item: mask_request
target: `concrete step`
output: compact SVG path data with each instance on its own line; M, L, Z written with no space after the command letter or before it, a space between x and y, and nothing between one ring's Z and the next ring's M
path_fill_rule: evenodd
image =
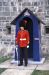
M22 70L12 69L8 69L1 74L2 75L31 75L34 70Z
M17 65L19 64L11 64L11 60L9 60L5 61L5 62L0 64L0 68L5 68L12 69L16 69L20 70L18 69L23 70L31 70L35 69L37 65L28 64L28 66L26 68L24 65L20 66Z
M49 62L47 61L46 60L43 64L39 65L38 66L36 69L37 70L49 70Z

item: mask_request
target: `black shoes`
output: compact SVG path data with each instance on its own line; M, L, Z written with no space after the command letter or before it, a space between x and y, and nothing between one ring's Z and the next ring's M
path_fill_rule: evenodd
M18 66L22 66L24 64L18 64Z
M24 64L18 64L18 66L22 66ZM27 64L26 64L23 66L27 67Z
M27 67L27 64L23 65Z

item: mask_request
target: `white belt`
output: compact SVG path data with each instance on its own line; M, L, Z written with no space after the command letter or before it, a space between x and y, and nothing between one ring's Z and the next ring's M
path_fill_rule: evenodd
M19 40L26 40L26 38L22 39Z

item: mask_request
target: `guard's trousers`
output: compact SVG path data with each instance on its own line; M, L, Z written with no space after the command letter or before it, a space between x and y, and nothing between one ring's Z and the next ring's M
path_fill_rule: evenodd
M28 51L27 47L20 47L20 64L23 64L23 58L26 66L28 63Z

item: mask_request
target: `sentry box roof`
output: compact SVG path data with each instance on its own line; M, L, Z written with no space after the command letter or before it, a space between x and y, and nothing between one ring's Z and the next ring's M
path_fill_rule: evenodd
M34 14L30 9L26 8L16 17L13 21L9 24L16 25L16 21L25 13L28 12L28 14L29 14L36 17L39 22L45 25L45 23L37 17L38 16Z

